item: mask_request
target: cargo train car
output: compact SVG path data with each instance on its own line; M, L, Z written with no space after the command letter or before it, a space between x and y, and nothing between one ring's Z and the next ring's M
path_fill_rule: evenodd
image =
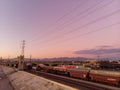
M101 82L102 83L106 83L112 85L120 85L120 72L116 71L112 71L100 70L90 70L89 75L89 76L91 80L92 81Z
M54 70L56 74L68 75L67 68L63 67L53 67L53 72Z
M89 75L90 69L84 68L85 69L81 68L76 68L78 69L68 69L69 75L71 77L79 78L89 80Z
M99 70L94 70L87 68L67 68L58 66L56 67L52 67L43 65L39 65L40 71L54 73L54 74L65 75L71 77L79 78L91 81L99 82L104 83L111 85L115 85L120 86L120 72L116 71Z
M48 72L52 72L53 71L53 67L51 66L47 66L43 64L39 64L36 69L38 71Z
M60 66L53 67L53 70L57 73L55 74L60 74L69 76L69 71L67 70L72 69L79 68L77 66L73 65L58 65Z

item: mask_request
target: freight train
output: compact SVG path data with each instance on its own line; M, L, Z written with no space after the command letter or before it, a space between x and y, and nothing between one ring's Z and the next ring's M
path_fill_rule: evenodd
M88 68L84 68L72 67L72 68L65 66L67 67L63 66L65 67L61 66L56 66L54 67L50 66L46 66L41 64L37 66L36 70L38 71L42 71L48 73L58 74L61 75L61 74L64 75L71 77L79 78L82 79L92 81L103 83L105 83L111 85L120 86L120 71L115 71L99 70L95 70Z

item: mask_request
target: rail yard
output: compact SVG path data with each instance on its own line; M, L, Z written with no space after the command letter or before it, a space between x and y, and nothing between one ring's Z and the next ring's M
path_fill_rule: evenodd
M73 86L77 86L75 87L78 88L82 86L87 87L92 90L113 90L117 89L113 86L119 87L120 85L120 72L111 71L99 70L92 70L88 68L76 68L76 67L72 65L70 66L66 65L62 66L55 67L51 67L40 64L39 66L35 68L36 67L31 68L29 64L26 70L28 71L28 72L36 74L44 77L47 78L57 81L64 83L66 83ZM85 85L87 84L83 82L87 82L89 84ZM75 82L73 78L77 78L75 80ZM106 84L106 86L104 85L102 84ZM113 87L109 86L112 85ZM79 81L76 81L77 80ZM90 84L91 83L93 84Z
M0 41L1 41L0 46L0 90L120 90L120 0L0 0L1 5L0 6Z

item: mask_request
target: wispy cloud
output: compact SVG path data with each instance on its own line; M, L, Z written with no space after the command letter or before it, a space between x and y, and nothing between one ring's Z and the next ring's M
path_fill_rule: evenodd
M98 46L95 48L113 48L113 46L105 45L101 45L103 46Z
M84 50L74 51L74 54L88 54L92 55L101 54L113 54L120 53L120 48L115 48L111 47L110 49L110 46L98 46L101 48L96 49L92 49ZM109 48L108 49L108 47L109 47Z

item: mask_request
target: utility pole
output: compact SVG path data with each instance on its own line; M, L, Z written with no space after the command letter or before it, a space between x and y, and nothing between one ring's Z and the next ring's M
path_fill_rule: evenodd
M23 70L24 68L24 54L25 44L25 40L22 41L21 53L20 57L18 57L19 64L18 68L19 70Z
M23 40L22 43L22 47L21 56L24 56L24 52L25 46L25 40Z
M32 62L31 60L32 56L33 55L30 55L30 65Z
M97 59L98 60L100 60L100 56L98 54Z
M8 54L8 62L10 60L10 56Z
M2 57L0 57L0 64L2 64Z

